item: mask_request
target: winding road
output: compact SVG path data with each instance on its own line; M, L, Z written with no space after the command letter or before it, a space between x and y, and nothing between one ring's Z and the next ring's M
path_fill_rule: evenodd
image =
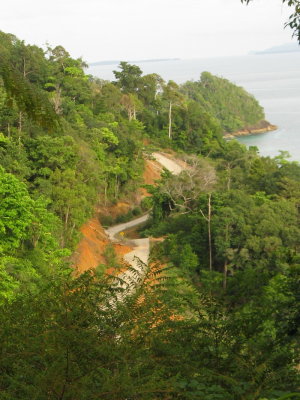
M119 281L118 285L126 289L126 293L129 294L134 291L134 289L143 279L145 275L150 251L150 242L149 238L145 238L141 239L130 239L127 243L134 249L124 256L124 260L132 267L119 275L118 274ZM118 234L128 229L139 225L147 221L149 217L149 213L128 222L116 225L109 228L105 231L111 241L114 242L124 243L126 241ZM170 159L161 153L153 153L152 155L155 159L162 167L167 169L175 175L178 175L184 168L175 160ZM138 270L138 274L134 272Z

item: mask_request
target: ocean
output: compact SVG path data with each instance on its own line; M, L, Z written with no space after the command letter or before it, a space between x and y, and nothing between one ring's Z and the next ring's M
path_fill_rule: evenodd
M230 80L253 94L264 108L267 120L278 126L278 130L271 132L239 138L238 140L246 145L253 145L258 147L261 155L268 156L276 156L280 150L288 151L291 156L290 160L300 161L300 52L290 53L265 54L230 57L148 62L142 62L136 63L142 70L144 74L156 73L166 80L173 80L178 83L182 83L188 80L198 80L202 71L207 71ZM89 68L88 73L106 80L114 80L113 70L117 70L117 65L97 65Z

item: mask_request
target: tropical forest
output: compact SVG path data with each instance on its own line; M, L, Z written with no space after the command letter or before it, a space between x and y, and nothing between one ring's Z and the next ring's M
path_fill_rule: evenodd
M258 101L244 89L222 77L200 71L198 79L179 84L171 80L166 81L156 73L145 74L138 65L123 61L115 69L113 82L89 75L84 59L71 57L63 46L42 48L27 43L12 34L0 32L0 400L279 400L300 398L300 165L283 151L276 157L261 156L256 146L246 147L231 137L243 129L268 129L271 125Z

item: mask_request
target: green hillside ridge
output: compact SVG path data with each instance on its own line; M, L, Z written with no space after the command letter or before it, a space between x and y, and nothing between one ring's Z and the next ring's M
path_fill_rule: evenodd
M213 117L217 119L221 126L223 132L232 132L240 130L248 126L254 125L263 120L265 117L263 109L255 98L242 88L237 86L226 79L215 76L207 72L203 72L198 82L188 82L183 85L183 91L187 96L203 106Z
M62 46L44 49L24 43L13 35L0 32L0 396L4 400L95 400L278 400L299 398L300 384L299 322L300 242L299 215L300 193L300 166L283 152L275 158L260 157L256 148L249 149L235 141L225 141L222 134L263 123L264 115L262 108L250 94L226 80L204 71L198 81L178 85L172 81L166 82L157 74L144 75L138 66L121 62L112 83L85 74L85 61L72 58ZM116 279L104 273L103 265L78 277L70 267L68 260L80 237L79 230L98 206L113 204L120 198L132 198L143 182L144 158L153 152L166 148L173 149L188 167L176 177L166 170L157 184L146 188L152 195L143 201L142 208L151 211L151 218L141 234L165 239L153 248L146 278L131 295L118 302L122 286L116 287ZM115 259L110 248L107 254L114 263Z

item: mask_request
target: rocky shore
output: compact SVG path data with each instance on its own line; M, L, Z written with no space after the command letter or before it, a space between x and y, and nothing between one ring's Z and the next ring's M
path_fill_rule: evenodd
M227 139L232 139L236 137L252 135L265 133L270 131L274 131L278 129L279 128L275 125L270 124L268 121L263 120L258 123L258 124L251 126L246 127L238 131L229 133L227 132L224 133L224 138Z

